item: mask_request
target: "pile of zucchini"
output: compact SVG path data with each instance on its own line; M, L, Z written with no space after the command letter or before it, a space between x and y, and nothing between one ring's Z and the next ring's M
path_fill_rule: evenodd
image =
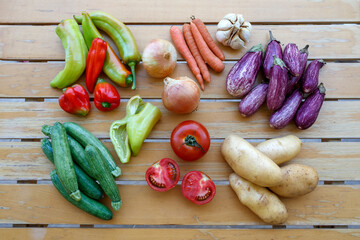
M47 136L51 138L51 142L46 138L42 139L41 146L44 153L51 162L55 164L55 168L50 174L51 180L56 188L62 196L74 205L92 215L105 220L110 220L113 216L112 212L105 206L97 201L104 196L104 192L112 200L111 205L114 210L119 210L121 206L122 202L119 191L115 182L114 177L120 176L121 170L116 165L111 155L106 147L91 133L84 128L77 124L72 122L66 122L63 124L56 122L53 126L43 125L42 132Z

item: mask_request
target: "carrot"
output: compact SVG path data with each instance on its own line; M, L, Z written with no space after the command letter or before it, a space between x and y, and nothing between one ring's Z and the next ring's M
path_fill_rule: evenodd
M191 52L194 57L201 72L202 76L205 81L210 82L211 78L210 73L205 62L201 56L201 55L197 47L194 39L191 32L190 25L191 24L184 24L183 27L183 33L187 44Z
M224 61L225 59L225 57L223 53L213 40L204 23L199 19L192 16L191 18L193 23L196 25L199 31L207 44L212 51L220 60Z
M194 23L190 22L191 30L197 46L199 50L201 55L206 62L214 71L219 72L223 71L224 67L225 67L223 62L216 56L214 54L207 45L201 34Z
M174 26L173 25L170 29L170 34L175 46L180 53L185 59L188 64L189 67L199 82L202 90L204 90L203 78L202 78L199 67L198 66L187 45L186 44L185 40L181 31L178 27Z

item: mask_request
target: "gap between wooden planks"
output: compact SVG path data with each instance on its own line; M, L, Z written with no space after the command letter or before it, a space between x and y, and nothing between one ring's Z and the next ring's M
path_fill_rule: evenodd
M191 119L202 123L208 130L212 139L223 138L227 137L230 133L235 133L245 138L272 138L282 136L288 134L293 134L301 138L336 138L340 139L345 138L359 138L360 128L360 101L325 101L315 124L309 130L301 130L297 129L294 123L290 123L288 126L281 130L275 130L269 127L268 122L271 112L264 106L255 114L249 118L243 118L238 112L238 102L200 102L198 109L195 113L180 115L173 114L165 110L161 102L157 102L149 101L159 107L163 115L149 136L149 138L169 138L172 131L177 124L183 121ZM110 112L101 112L96 109L92 102L92 109L86 118L80 118L65 112L54 102L0 102L0 126L7 126L0 129L0 138L19 138L23 139L28 138L42 138L41 127L44 124L53 124L57 121L64 122L73 121L78 123L93 133L99 138L109 138L109 129L112 122L117 119L122 119L125 114L126 103L122 102L118 108Z
M309 43L309 58L312 59L318 58L329 59L355 60L360 59L360 25L261 25L259 26L254 26L251 35L250 42L246 44L246 49L236 50L223 46L217 42L224 52L225 56L227 60L237 60L251 47L260 43L265 47L269 40L269 35L268 31L271 29L275 38L285 45L291 42L296 43L300 49ZM55 31L55 26L24 26L4 25L0 27L0 59L5 60L64 60L64 50L60 40ZM172 42L169 33L170 25L129 25L138 45L141 54L144 48L152 39L159 38L165 39ZM208 29L215 40L216 26L211 24ZM108 41L116 51L117 53L117 49L112 41ZM184 60L182 57L178 52L178 59ZM110 39L105 36L106 40Z
M89 0L85 3L81 1L77 1L65 0L60 2L55 0L48 1L42 0L33 1L31 5L25 0L13 0L2 4L0 11L0 23L53 23L58 22L62 19L72 17L73 14L81 14L82 11L86 10L90 11L99 10L112 14L120 20L126 22L149 23L180 22L189 21L190 16L194 15L206 22L217 22L226 14L231 12L242 13L247 20L251 22L360 22L360 6L359 2L355 0L339 1L334 0L318 1L308 1L304 0L292 1L282 1L278 0L270 1L265 0L247 1L239 1L235 0L223 1L212 1L202 0L196 1L190 0L178 1L156 0L152 1L140 0L131 2L123 1L118 1L114 5L114 1L106 0L102 1L100 6L96 0Z
M290 239L305 240L312 239L315 235L317 240L339 239L344 240L358 239L360 232L358 229L133 229L129 228L123 229L85 229L41 228L29 228L25 229L13 228L11 229L0 229L0 235L8 239L18 240L29 239L40 239L44 240L57 239L82 239L85 235L87 240L112 239L119 237L129 240L144 239L148 239L150 235L158 240L172 240L195 239L209 240L214 239L231 240L236 239L257 240Z
M216 196L209 204L200 206L194 204L183 197L179 185L167 192L162 193L154 191L147 186L135 185L118 185L123 202L122 207L118 212L114 212L113 220L107 221L101 220L87 214L72 205L63 198L52 185L32 184L0 184L0 205L2 209L0 213L1 223L30 224L96 224L155 225L252 225L265 224L261 220L239 201L230 186L217 185ZM359 225L360 221L358 217L360 213L359 190L360 185L327 186L323 185L316 188L313 192L297 198L289 199L282 199L288 210L289 217L285 224L292 225ZM104 204L110 207L110 203L106 197Z
M130 163L126 164L121 164L116 154L112 143L106 142L105 146L109 149L117 164L122 170L122 176L116 180L145 180L144 176L147 169L151 164L163 158L169 158L173 159L178 163L180 168L181 178L188 172L192 170L200 170L204 172L214 180L222 180L227 181L230 173L233 172L223 158L220 152L221 143L211 143L209 151L204 157L194 162L187 162L180 159L176 156L172 150L169 142L145 142L138 156L132 157ZM360 142L349 143L347 142L328 142L324 143L304 142L300 152L289 164L295 163L308 165L313 167L318 171L320 181L337 181L360 180L359 174L355 169L360 169ZM55 166L47 160L41 149L41 142L0 142L0 181L35 180L50 180L49 173ZM252 143L254 146L258 143Z
M64 68L64 63L49 62L45 63L33 63L11 62L4 61L0 63L0 80L0 97L9 98L57 98L63 93L58 89L50 88L49 83L54 76ZM340 98L351 99L355 99L360 98L359 94L360 90L360 81L355 81L354 77L360 75L360 63L339 63L329 62L320 70L319 82L323 82L326 88L326 99L336 99ZM117 87L120 94L121 98L129 98L137 94L144 98L160 98L163 90L163 79L158 79L149 77L141 64L136 67L136 73L137 89L134 91L128 88ZM212 80L210 84L206 84L205 91L201 91L201 98L224 99L233 98L227 92L225 86L225 73L229 72L234 63L230 62L226 62L224 72L220 74L212 72ZM186 63L178 63L174 71L170 76L174 78L181 76L188 76L195 79ZM80 80L75 82L85 86L85 75L83 75ZM258 74L257 82L261 82L264 78L262 74ZM103 74L100 77L108 80L107 75ZM90 93L90 98L94 95Z

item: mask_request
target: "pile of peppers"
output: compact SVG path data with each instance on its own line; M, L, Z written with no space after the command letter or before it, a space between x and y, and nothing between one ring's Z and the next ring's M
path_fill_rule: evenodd
M135 65L140 62L141 58L136 42L131 32L127 27L127 26L112 16L104 12L96 11L89 14L83 11L82 16L73 16L78 23L82 23L85 41L89 48L94 38L103 38L97 29L97 28L107 33L117 46L121 58L124 64L127 64L131 70L131 74L117 57L112 48L108 45L107 53L104 65L103 70L108 77L122 87L126 87L132 85L133 91L136 87L135 76Z
M110 128L110 135L111 141L121 162L124 163L129 163L131 155L136 156L139 152L144 141L148 136L155 125L160 119L162 115L160 109L150 103L145 103L140 96L136 95L129 100L126 107L126 115L123 119L119 120L113 122Z
M133 91L136 87L135 76L135 66L141 59L136 42L130 30L121 22L112 16L103 12L97 11L90 14L83 12L81 16L74 16L74 19L70 19L62 20L60 24L56 27L56 32L60 39L65 50L65 68L51 81L50 86L61 89L68 86L77 81L84 71L87 64L88 49L91 49L92 43L95 38L103 39L97 28L107 33L115 43L119 51L123 64L108 43L106 43L106 50L105 57L102 69L107 76L121 87L125 87L132 86ZM83 36L77 23L82 23ZM92 91L96 81L92 80L92 87L88 90ZM91 69L95 69L97 65L92 65L87 72L91 71ZM131 72L123 65L126 64L130 67Z

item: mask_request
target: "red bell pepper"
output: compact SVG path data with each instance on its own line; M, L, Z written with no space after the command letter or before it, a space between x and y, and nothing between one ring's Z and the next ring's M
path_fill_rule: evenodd
M115 87L111 84L106 82L102 79L99 79L95 87L94 94L94 103L97 108L101 111L110 111L118 107L120 103L120 96L118 92Z
M59 104L62 109L67 112L73 114L81 116L86 116L89 112L91 107L89 99L89 96L85 88L78 84L76 84L71 87L65 88L63 89L63 93L59 98Z
M103 67L105 59L107 48L107 43L103 40L99 38L95 38L92 42L90 49L87 56L86 69L86 84L87 88L90 93L93 93L96 81Z

